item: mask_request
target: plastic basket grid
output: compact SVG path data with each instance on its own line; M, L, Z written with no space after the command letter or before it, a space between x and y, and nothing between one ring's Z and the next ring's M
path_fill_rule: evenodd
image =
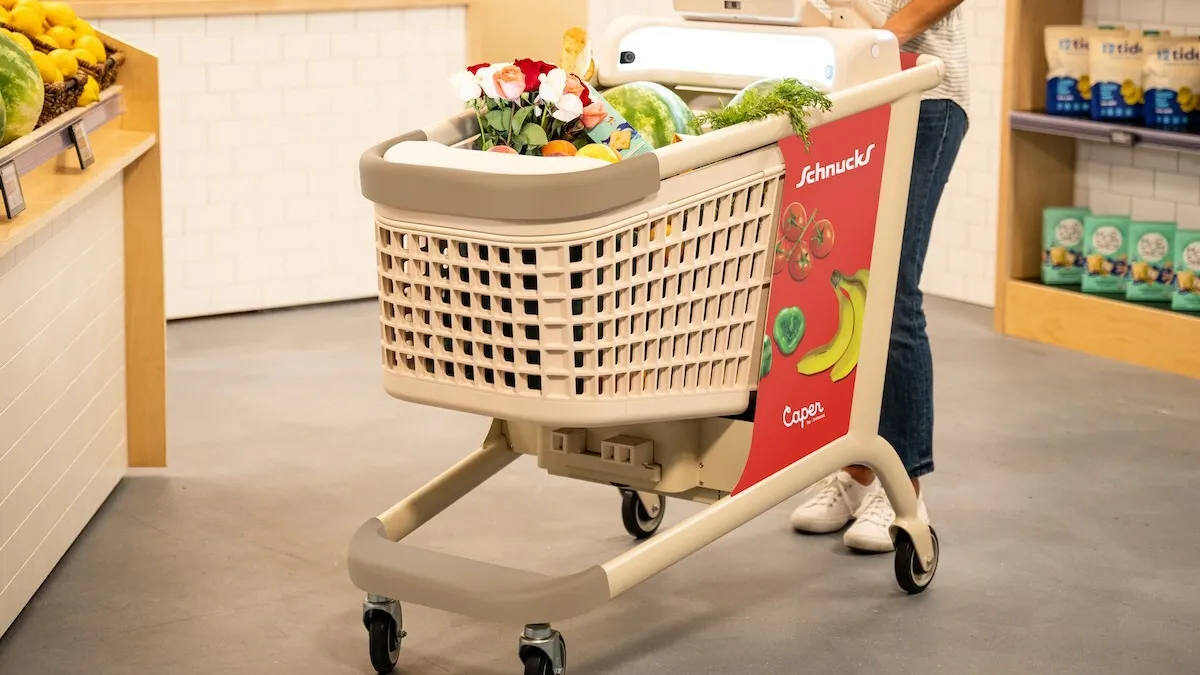
M604 400L751 388L751 366L762 337L756 323L771 264L779 176L742 183L673 205L660 215L605 228L605 233L564 242L510 245L440 234L430 227L377 219L384 368L396 376L434 381L468 389L528 397Z

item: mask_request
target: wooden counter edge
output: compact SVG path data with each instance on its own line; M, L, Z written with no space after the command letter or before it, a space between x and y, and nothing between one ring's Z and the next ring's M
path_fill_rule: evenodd
M71 4L78 15L90 19L175 17L190 16L325 12L468 6L481 0L349 0L160 0L147 2L132 0L75 0Z
M163 219L161 145L157 143L126 168L124 174L124 215L126 382L128 461L129 467L165 467L167 462L166 431L166 337L163 241ZM118 77L124 87L124 111L119 120L121 129L159 134L159 70L157 57L105 34L105 41L124 52L126 60Z

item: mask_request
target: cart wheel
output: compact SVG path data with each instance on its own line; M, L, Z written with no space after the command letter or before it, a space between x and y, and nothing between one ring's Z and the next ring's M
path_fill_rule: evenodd
M400 650L400 637L395 620L385 612L378 611L373 613L368 622L369 646L370 657L373 668L381 675L386 675L394 670L397 664Z
M666 498L661 495L657 495L658 503L657 514L648 514L646 508L637 492L630 490L622 490L622 519L626 531L637 540L643 540L652 537L657 531L664 517L666 505Z
M531 651L524 659L524 675L555 675L553 666L550 658L543 653Z
M896 579L900 587L909 594L918 594L924 591L931 583L936 573L939 559L939 542L935 531L931 527L930 532L933 548L933 559L931 567L928 571L923 571L916 549L911 538L907 532L901 531L897 533L896 552L894 566Z

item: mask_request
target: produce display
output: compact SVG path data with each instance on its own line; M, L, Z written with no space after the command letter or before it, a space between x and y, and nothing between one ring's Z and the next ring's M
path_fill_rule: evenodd
M477 64L449 78L455 93L477 117L480 131L477 150L553 158L577 155L615 163L713 130L779 115L787 116L795 133L808 142L807 112L814 108L828 110L831 102L824 94L795 79L760 80L741 92L724 108L697 116L677 93L655 82L632 82L601 92L591 85L596 69L587 32L580 28L572 28L564 34L559 66L531 59L518 59L510 63ZM808 243L789 252L795 259L784 259L795 275L802 275L812 254L822 258L833 244L833 233L827 222L821 222Z
M85 107L98 101L101 89L111 84L123 59L122 55L107 48L87 21L78 17L72 7L64 2L43 2L39 0L0 0L0 95L4 99L5 121L1 145L5 145L31 132L37 127L77 106Z

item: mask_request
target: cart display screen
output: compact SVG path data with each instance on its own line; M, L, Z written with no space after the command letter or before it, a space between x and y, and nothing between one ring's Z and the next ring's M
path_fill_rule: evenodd
M619 71L624 74L643 72L671 72L696 73L754 79L763 78L796 78L819 86L832 87L835 73L835 55L833 45L820 37L770 32L732 31L672 26L651 26L633 30L620 41Z

